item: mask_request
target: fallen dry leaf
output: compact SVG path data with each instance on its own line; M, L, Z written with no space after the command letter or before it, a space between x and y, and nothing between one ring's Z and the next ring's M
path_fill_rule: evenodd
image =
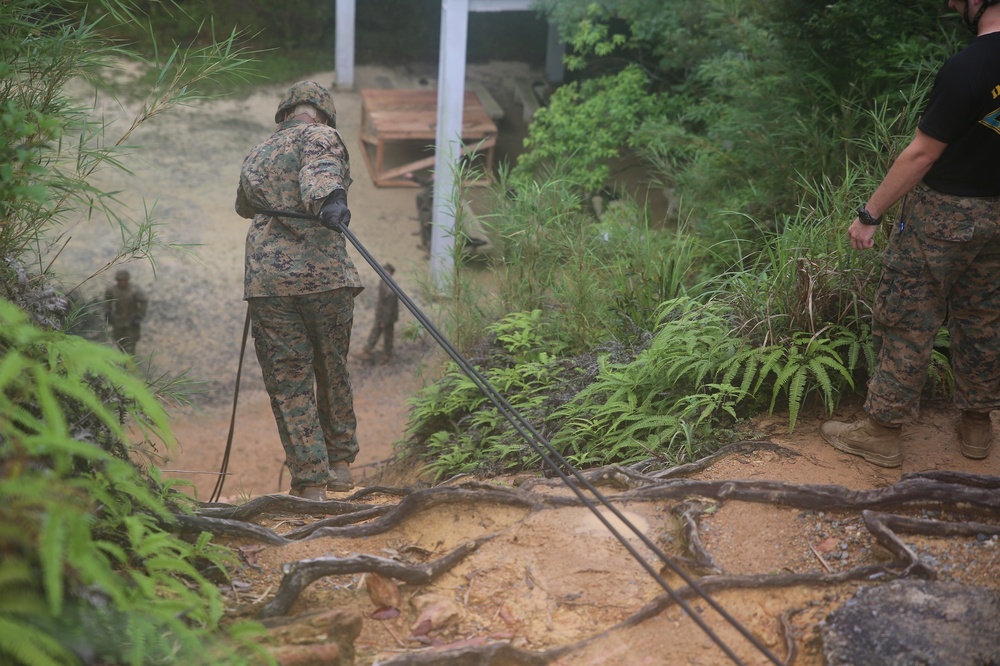
M370 598L377 609L391 608L398 608L401 602L401 595L397 584L393 579L374 573L368 573L365 584Z
M814 547L816 551L822 553L826 553L830 552L836 548L839 544L839 540L834 537L829 537Z
M254 566L257 564L258 554L266 547L262 545L251 545L247 546L242 546L238 547L238 551L247 565Z
M392 619L398 617L401 613L399 609L395 607L384 607L376 610L371 614L371 619L382 620Z

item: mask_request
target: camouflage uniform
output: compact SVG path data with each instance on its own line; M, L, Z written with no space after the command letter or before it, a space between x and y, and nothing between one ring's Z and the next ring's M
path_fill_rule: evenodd
M132 355L136 353L136 345L141 335L141 322L146 314L148 302L146 297L140 289L128 284L129 275L127 271L119 271L116 275L116 279L119 283L107 288L104 295L104 305L106 319L111 329L112 340L124 351Z
M1000 3L988 0L971 16L971 3L950 3L977 36L963 50L948 59L938 72L913 139L897 158L847 231L854 250L872 248L882 215L902 197L904 201L882 258L884 266L873 309L873 331L877 360L869 383L865 407L867 417L852 423L829 420L820 426L820 434L832 447L883 467L898 467L903 461L901 426L917 413L936 334L946 324L951 337L950 358L955 380L954 401L961 414L957 425L960 453L970 459L983 459L989 454L993 438L990 412L1000 406L1000 216L1000 120L997 97L1000 86Z
M338 188L348 189L351 183L348 151L338 131L324 124L281 119L275 134L248 153L242 167L235 208L243 218L253 218L247 235L245 262L245 297L249 304L255 346L294 487L326 485L331 462L353 462L358 452L352 390L346 363L353 321L354 298L364 287L349 256L343 234L320 225L320 221L273 217L255 212L260 209L287 210L317 215L325 198Z
M398 298L385 281L379 283L377 304L374 323L368 337L365 347L365 354L370 355L374 350L380 337L383 339L384 361L392 357L394 338L394 324L398 319L398 309L399 305Z
M937 331L946 322L950 335L950 359L955 378L955 405L962 410L984 412L1000 408L1000 214L1000 198L970 198L943 194L919 184L906 198L883 257L884 271L876 294L873 331L879 359L870 382L865 411L882 424L900 425L918 413L920 393L924 384Z

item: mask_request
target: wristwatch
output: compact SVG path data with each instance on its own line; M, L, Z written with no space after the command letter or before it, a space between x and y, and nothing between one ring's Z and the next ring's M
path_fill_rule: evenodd
M880 224L882 220L882 217L874 218L867 210L865 206L862 206L858 211L858 217L862 224L870 226L876 226Z

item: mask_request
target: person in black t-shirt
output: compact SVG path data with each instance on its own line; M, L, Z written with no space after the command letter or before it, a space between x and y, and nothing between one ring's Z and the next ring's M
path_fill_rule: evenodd
M901 426L917 413L935 339L940 327L946 324L950 335L950 360L954 377L954 404L962 412L957 426L961 453L972 460L986 458L992 443L991 410L1000 409L1000 0L950 0L948 5L959 13L977 37L941 67L914 138L896 159L884 179L847 230L853 250L871 249L883 213L905 196L882 259L883 271L874 302L872 329L877 357L864 407L868 417L853 423L827 421L820 428L823 439L839 450L884 467L900 467L902 460Z

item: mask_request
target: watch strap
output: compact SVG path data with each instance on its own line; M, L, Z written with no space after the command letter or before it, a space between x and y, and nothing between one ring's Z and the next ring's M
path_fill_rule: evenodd
M882 217L874 218L863 205L858 211L858 219L864 224L870 226L876 226L880 224L882 220Z

